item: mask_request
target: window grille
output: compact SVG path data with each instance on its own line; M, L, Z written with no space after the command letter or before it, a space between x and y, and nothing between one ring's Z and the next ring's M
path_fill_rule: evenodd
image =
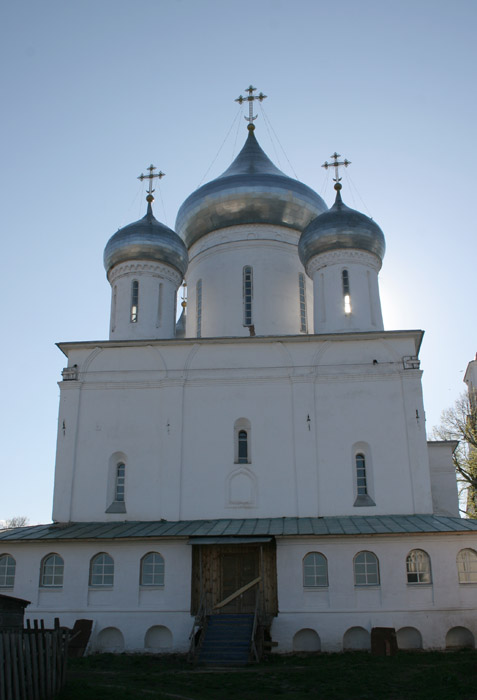
M304 273L299 273L299 295L300 317L300 331L307 334L306 299L306 282Z
M112 558L106 553L97 554L91 561L90 572L90 579L89 583L91 587L113 586L114 580L114 563Z
M248 435L246 430L240 430L238 434L238 463L243 464L249 463L248 454Z
M0 557L0 588L12 588L14 585L15 572L16 564L15 559L11 555L5 554Z
M121 462L117 464L116 470L115 493L115 501L123 502L125 499L125 464Z
M40 586L45 587L60 587L63 585L64 563L62 557L57 554L51 554L44 558L41 568Z
M317 552L310 552L303 558L303 587L328 587L328 580L327 561L325 556Z
M253 287L253 272L252 267L247 266L243 268L243 294L244 316L244 326L252 326L252 309Z
M355 586L376 586L380 584L378 561L377 557L372 552L364 551L357 554L354 559L354 576Z
M144 586L163 586L164 582L165 566L163 557L158 552L151 552L144 556L141 561L141 565L140 584Z
M367 495L368 491L367 488L366 467L365 454L360 453L355 456L356 469L357 489L357 495Z
M203 280L199 279L196 286L196 304L197 326L197 337L201 338L201 332L202 310L202 281Z

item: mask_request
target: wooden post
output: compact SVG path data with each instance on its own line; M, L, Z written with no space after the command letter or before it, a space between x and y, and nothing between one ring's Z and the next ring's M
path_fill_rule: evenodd
M2 632L0 632L0 700L6 700L5 674L5 661L4 640L4 636Z
M40 689L39 670L38 666L39 664L37 639L36 635L34 631L29 635L30 641L31 657L32 677L32 681L34 700L40 700Z
M13 690L13 698L19 698L19 662L20 664L19 656L21 656L21 649L19 655L17 645L17 639L19 635L15 632L11 632L9 636L10 636L11 665L12 682Z
M29 700L27 693L26 679L25 676L25 653L24 634L22 630L17 636L17 644L19 664L20 695L21 700Z
M5 662L4 670L6 682L6 696L8 700L12 697L12 687L11 668L12 664L11 663L10 640L10 636L9 632L4 632L4 640Z
M34 690L33 690L32 667L32 653L30 641L30 633L28 632L24 637L25 659L26 682L27 688L27 694L28 700L35 700Z

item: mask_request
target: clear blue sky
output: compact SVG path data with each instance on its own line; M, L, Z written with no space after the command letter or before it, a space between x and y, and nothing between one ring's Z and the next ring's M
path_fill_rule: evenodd
M386 235L387 252L380 278L386 329L423 328L426 332L421 354L428 430L439 421L440 413L464 390L463 371L477 349L475 302L476 221L472 203L475 198L477 6L476 0L293 0L256 0L252 3L223 0L84 0L78 2L25 0L20 3L4 3L0 16L1 116L2 284L3 311L0 519L25 514L33 523L50 521L60 372L65 363L55 341L107 339L110 292L102 264L103 247L116 229L144 215L143 186L135 178L152 162L167 173L160 186L164 208L157 197L155 215L172 227L180 203L198 186L219 150L238 110L234 100L251 82L269 96L263 106L298 177L333 202L331 183L325 187L321 164L335 149L353 162L348 172L367 208L344 180L343 199L374 217ZM224 170L247 135L243 119L237 141L235 128L206 178L211 179ZM273 161L293 175L281 153L279 163L263 119L257 121L257 137Z

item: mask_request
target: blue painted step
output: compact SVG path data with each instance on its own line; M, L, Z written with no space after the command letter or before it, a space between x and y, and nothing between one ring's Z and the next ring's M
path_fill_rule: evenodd
M204 663L214 665L242 665L248 663L251 644L251 637L253 626L254 614L220 614L207 617L207 625L204 638L200 649L198 659L199 663Z

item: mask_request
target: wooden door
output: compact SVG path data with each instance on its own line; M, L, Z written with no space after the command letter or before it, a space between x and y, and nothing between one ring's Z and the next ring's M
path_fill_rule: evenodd
M221 557L221 599L223 600L254 579L259 575L259 566L258 549L246 550L235 553L223 553ZM257 592L257 584L233 600L221 609L221 612L232 613L245 613L254 612Z

